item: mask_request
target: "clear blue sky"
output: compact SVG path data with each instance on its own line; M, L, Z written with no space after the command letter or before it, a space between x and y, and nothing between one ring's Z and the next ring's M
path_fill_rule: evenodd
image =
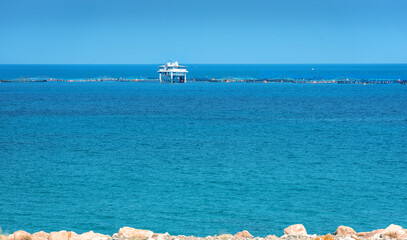
M129 63L160 63L172 58L185 63L407 63L407 0L237 0L208 0L202 1L184 0L0 0L0 64L29 63Z

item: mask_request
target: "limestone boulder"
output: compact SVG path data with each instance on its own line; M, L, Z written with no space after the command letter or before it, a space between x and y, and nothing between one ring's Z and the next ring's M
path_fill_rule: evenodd
M2 235L0 233L0 240L9 240L8 236Z
M152 231L146 230L136 229L129 227L123 227L122 229L121 227L118 233L118 234L120 238L124 238L131 239L129 238L136 239L143 239L150 238L152 237L154 233Z
M81 234L71 237L70 240L106 240L110 239L110 237L109 235L99 234L101 233L96 233L92 231Z
M218 235L218 239L223 240L228 240L233 238L233 235L229 234L223 234L219 236Z
M356 233L356 236L362 238L368 238L369 235L370 237L371 232L360 232Z
M168 232L167 232L163 234L161 233L154 233L152 237L153 239L160 240L165 240L169 239L170 236Z
M31 234L25 231L21 230L17 231L13 233L11 238L13 239L11 240L31 240L32 238L31 239ZM10 236L9 237L10 239Z
M70 231L68 233L68 238L70 239L74 239L78 237L79 236L76 232Z
M284 229L284 234L287 235L307 235L307 233L305 227L301 224L294 224L296 225L292 225Z
M356 233L356 237L357 236L361 238L380 238L380 236L384 230L385 229L377 229L379 230L375 230L370 232L362 232Z
M355 235L351 235L351 239L352 238L356 240L360 240L358 239L360 238Z
M391 225L386 228L382 233L382 237L392 238L397 239L402 239L407 238L407 235L402 227L398 225L391 224Z
M335 232L334 231L334 235L336 235L340 237L347 237L356 236L356 231L350 227L344 226L339 226Z
M30 236L32 236L32 238L43 238L48 239L49 235L50 234L43 231L41 231L39 232L34 233Z
M239 232L234 235L234 237L238 239L247 238L253 238L253 236L246 230L242 230L244 231Z
M38 232L34 233L31 235L32 239L33 240L48 240L49 234L43 231Z
M175 237L175 239L180 240L186 240L189 238L187 236L183 235L179 235Z
M49 233L42 231L34 233L30 236L32 236L32 240L48 240L49 236Z
M68 240L69 238L69 233L67 231L63 230L64 231L55 232L51 232L49 235L48 240Z
M268 235L263 239L266 240L276 240L280 238L275 235Z

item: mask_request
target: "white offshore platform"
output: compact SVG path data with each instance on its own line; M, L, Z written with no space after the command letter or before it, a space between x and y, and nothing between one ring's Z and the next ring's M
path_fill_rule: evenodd
M170 61L163 65L159 66L159 71L158 69L160 83L164 81L165 81L173 83L177 81L180 83L186 83L186 74L189 72L185 69L188 67L179 65L177 61L174 62Z

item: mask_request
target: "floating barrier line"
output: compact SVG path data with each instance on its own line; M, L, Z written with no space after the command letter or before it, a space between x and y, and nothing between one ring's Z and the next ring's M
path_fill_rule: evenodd
M287 78L265 79L257 79L247 78L243 79L235 78L193 78L188 80L191 82L223 82L227 83L234 82L259 83L292 83L315 84L364 84L362 85L371 84L407 84L407 80L405 79L392 80L386 79L352 79L348 78L322 79L304 79L306 78L299 79ZM69 83L78 82L100 82L104 81L119 82L159 82L159 79L149 78L92 78L74 79L52 78L20 78L18 79L10 80L0 79L0 83L15 82L71 82Z

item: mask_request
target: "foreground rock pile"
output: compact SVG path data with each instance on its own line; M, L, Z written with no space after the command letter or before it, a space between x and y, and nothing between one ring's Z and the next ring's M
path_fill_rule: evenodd
M366 240L384 240L388 239L407 240L407 229L404 229L400 226L392 224L385 229L380 229L369 232L357 232L350 227L343 226L339 226L333 235L330 234L322 236L312 235L308 234L305 228L302 224L295 224L284 229L284 235L280 237L273 235L269 235L263 238L261 237L254 237L246 230L236 233L235 235L227 234L203 237L185 236L183 235L173 236L167 233L154 233L148 230L135 229L130 227L123 227L116 233L111 236L98 233L92 231L80 234L70 231L63 231L47 233L42 231L31 234L21 230L15 232L7 236L3 235L0 235L0 240Z

